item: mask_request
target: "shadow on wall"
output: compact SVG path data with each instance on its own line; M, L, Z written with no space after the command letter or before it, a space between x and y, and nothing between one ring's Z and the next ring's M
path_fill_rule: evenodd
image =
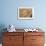
M6 28L4 24L0 24L0 43L2 43L2 36L4 35L1 33L7 31L3 29Z

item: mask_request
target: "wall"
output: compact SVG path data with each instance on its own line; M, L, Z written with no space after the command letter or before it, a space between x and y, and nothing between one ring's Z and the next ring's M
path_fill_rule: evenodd
M34 27L38 27L42 28L46 33L46 0L0 0L0 32L2 28L3 26L3 28L9 26L7 25L12 24L17 28L25 28ZM20 7L25 7L23 6L28 7L33 7L34 9L34 16L35 18L31 20L18 20L17 17L17 8ZM39 27L39 25L40 25L40 26Z
M10 24L16 25L14 26L17 28L24 28L35 27L39 27L39 25L44 28L46 28L46 20L45 22L46 18L46 8L45 3L46 5L46 0L2 0L0 1L1 3L1 11L0 20L0 24L4 24L6 26ZM28 7L33 7L34 9L34 16L35 18L31 20L18 20L17 17L17 8L20 7L25 7L23 6Z

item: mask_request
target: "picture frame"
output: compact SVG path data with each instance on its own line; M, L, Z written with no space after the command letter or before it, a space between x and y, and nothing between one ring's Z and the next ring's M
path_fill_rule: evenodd
M34 17L34 8L30 7L19 7L18 10L18 19L33 19Z

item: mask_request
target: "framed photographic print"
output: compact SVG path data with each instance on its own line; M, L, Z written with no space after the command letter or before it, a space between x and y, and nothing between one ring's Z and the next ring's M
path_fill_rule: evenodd
M33 19L34 15L34 8L30 7L19 7L18 10L18 19Z

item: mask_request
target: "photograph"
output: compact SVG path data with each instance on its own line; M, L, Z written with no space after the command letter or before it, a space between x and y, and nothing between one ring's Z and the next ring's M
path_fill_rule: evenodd
M19 7L18 10L18 19L32 19L34 15L34 8L30 7Z

